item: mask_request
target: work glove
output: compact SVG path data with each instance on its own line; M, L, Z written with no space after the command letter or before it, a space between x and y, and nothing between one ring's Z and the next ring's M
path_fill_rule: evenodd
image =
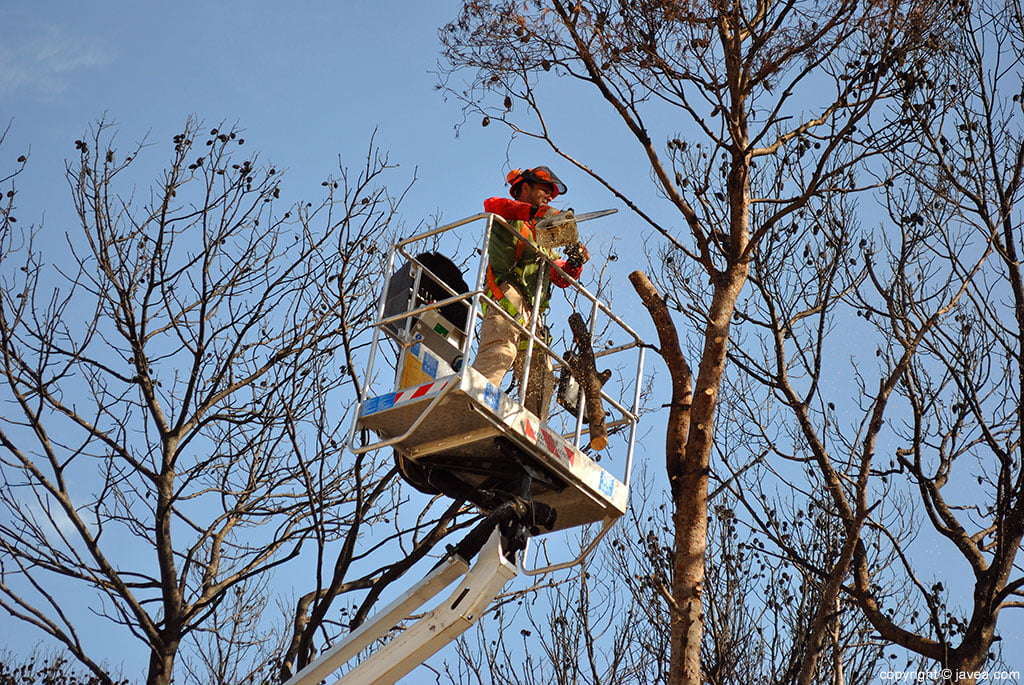
M580 241L574 245L567 247L565 251L567 259L567 265L571 268L575 270L580 268L589 261L590 257L589 253L585 246Z

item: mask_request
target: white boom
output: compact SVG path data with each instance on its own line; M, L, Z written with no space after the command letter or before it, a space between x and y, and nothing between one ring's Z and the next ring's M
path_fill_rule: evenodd
M517 574L516 566L507 559L502 548L502 536L496 527L471 568L462 557L453 554L419 583L324 653L321 657L293 676L285 685L317 685L362 651L387 635L396 625L446 588L460 576L465 576L447 600L422 617L335 682L335 685L393 684L473 625L508 581Z

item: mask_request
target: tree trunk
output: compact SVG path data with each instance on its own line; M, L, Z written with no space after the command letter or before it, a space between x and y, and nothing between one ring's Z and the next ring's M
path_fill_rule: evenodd
M669 369L672 391L666 435L666 467L674 508L674 555L671 594L671 628L670 683L700 683L700 644L702 636L702 592L707 526L707 468L688 468L688 437L691 432L691 411L693 400L693 379L691 370L681 350L676 329L664 300L643 272L637 271L630 275L631 282L651 316L659 337L659 352Z
M681 607L680 642L672 644L680 651L679 659L673 658L670 681L690 685L698 685L702 682L700 657L703 621L703 587L705 575L705 554L707 542L707 516L710 455L713 443L713 425L718 393L724 373L730 322L738 296L746 279L746 266L740 265L720 274L716 279L693 400L676 504L676 547L674 596Z
M166 644L158 648L155 646L151 649L148 673L146 681L147 685L170 685L172 682L173 667L176 653L178 649L178 644L176 641L172 644Z
M666 465L674 507L674 552L671 594L672 600L671 648L669 682L688 685L701 684L701 644L703 632L703 587L705 576L709 464L713 437L712 428L717 395L724 371L730 319L746 277L746 267L741 265L719 275L712 302L698 376L698 392L694 397L692 372L680 348L676 330L664 301L642 271L633 272L629 278L652 317L659 336L660 352L668 367L672 381L672 397L666 434Z

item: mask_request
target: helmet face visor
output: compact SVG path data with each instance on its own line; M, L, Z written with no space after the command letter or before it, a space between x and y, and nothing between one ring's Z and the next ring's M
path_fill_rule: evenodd
M515 197L518 185L523 182L538 183L544 183L549 184L552 188L552 199L567 192L567 186L546 166L539 166L531 169L515 169L507 175L507 180L511 187L511 194Z

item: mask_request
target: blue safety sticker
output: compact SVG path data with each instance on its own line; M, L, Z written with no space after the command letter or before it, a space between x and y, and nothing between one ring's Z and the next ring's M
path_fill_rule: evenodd
M501 394L497 387L487 382L484 392L484 399L486 404L491 407L494 411L498 411Z
M388 394L371 398L365 401L362 406L361 415L364 416L388 409L394 406L396 393L390 393Z
M599 490L607 497L611 498L613 496L615 484L615 479L607 472L602 470L600 476Z
M415 343L410 349L410 354L414 357L419 357L420 353L420 343Z
M427 374L431 378L437 378L438 366L438 359L429 353L424 355L421 368L423 372Z

